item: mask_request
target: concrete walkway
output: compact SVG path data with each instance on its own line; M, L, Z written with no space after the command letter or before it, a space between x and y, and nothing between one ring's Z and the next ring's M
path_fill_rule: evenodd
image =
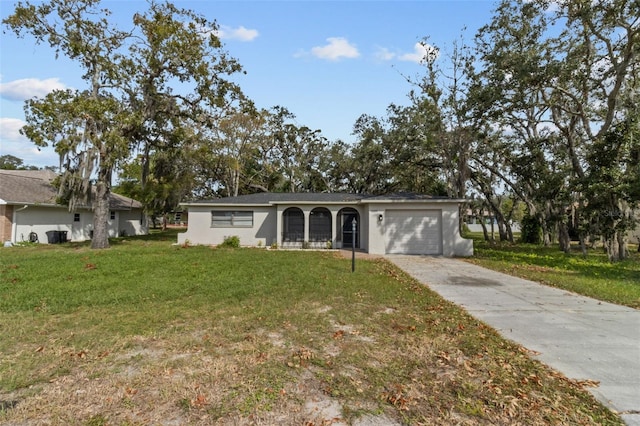
M415 278L448 300L464 308L472 315L500 332L502 336L538 353L537 359L572 379L598 381L600 386L587 388L598 400L620 415L629 426L640 426L640 311L600 301L486 269L461 260L437 257L390 255L388 259Z

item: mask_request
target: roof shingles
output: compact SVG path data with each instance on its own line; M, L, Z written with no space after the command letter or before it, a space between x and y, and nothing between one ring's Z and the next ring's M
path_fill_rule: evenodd
M424 201L443 200L458 201L445 197L411 193L399 193L384 195L371 195L347 193L277 193L266 192L239 196L195 201L182 203L184 205L262 205L296 203L343 203L389 201Z
M43 205L56 205L61 206L56 203L57 191L51 182L58 176L54 172L47 170L0 170L0 202L14 205L29 204L34 205L38 204ZM117 194L111 193L109 202L111 210L128 210L132 208L142 208L142 204L136 200Z

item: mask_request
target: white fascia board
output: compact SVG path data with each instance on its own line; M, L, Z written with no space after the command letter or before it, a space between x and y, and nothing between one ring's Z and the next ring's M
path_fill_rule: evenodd
M329 202L313 201L291 202L270 202L270 205L276 206L277 205L295 206L300 205L312 205L316 206L335 205L356 205L360 203L360 199L356 201L335 201Z
M221 207L227 208L240 207L271 207L272 205L271 203L267 204L261 203L216 203L196 202L191 203L181 203L178 205L185 207L208 207L212 208Z
M60 204L50 203L41 203L13 201L12 200L11 205L19 206L21 207L27 205L25 206L36 207L54 207L58 208L67 207L65 206Z
M445 203L463 203L470 202L473 200L463 199L425 199L421 200L362 200L361 203L364 204L415 204L436 203L440 204Z

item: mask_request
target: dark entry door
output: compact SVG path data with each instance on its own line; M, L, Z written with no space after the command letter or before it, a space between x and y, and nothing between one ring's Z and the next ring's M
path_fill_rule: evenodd
M359 232L360 224L358 220L358 214L355 212L345 212L342 216L342 236L343 248L351 248L355 239L355 247L359 249ZM353 233L352 223L355 218L357 222L355 237Z

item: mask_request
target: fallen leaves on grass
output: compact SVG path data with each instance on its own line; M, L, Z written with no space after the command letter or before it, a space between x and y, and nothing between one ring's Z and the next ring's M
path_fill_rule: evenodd
M590 379L587 379L583 380L576 380L575 383L579 386L584 388L585 387L599 387L600 383L599 381Z
M416 326L414 325L403 325L395 322L391 325L392 329L400 333L411 332L415 332L416 330Z
M314 353L310 349L303 347L296 351L291 355L292 360L287 362L288 366L293 368L300 367L304 367L308 365L310 360L315 357Z
M410 399L406 394L404 386L400 384L394 384L389 387L382 395L383 400L388 403L394 406L398 409L402 411L408 411L409 409L408 405L410 401Z
M207 401L206 397L202 394L197 394L195 398L190 401L191 402L191 406L195 408L200 408L204 407L207 403Z

